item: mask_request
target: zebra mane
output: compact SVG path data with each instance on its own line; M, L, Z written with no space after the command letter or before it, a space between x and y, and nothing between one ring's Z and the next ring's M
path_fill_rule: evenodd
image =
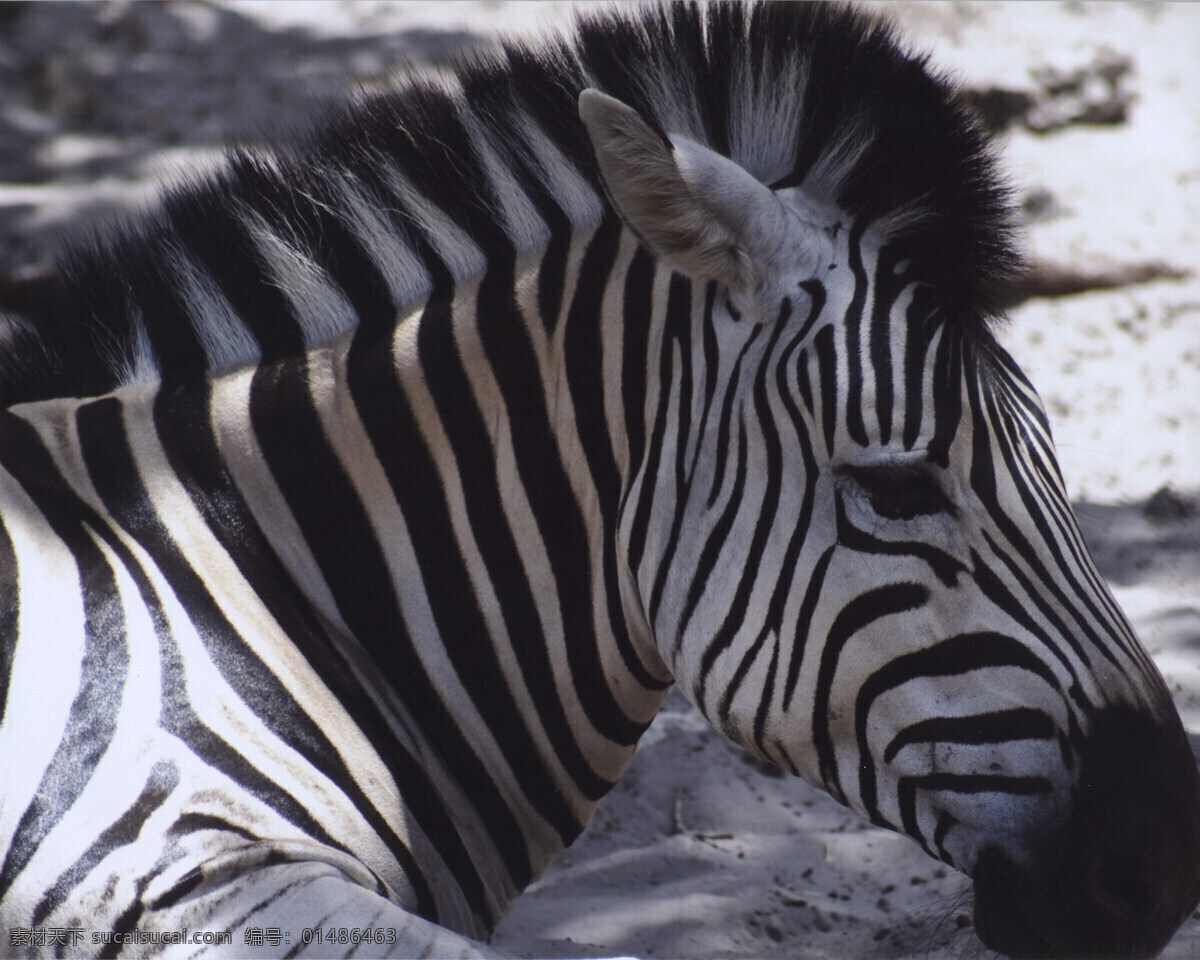
M226 369L325 343L373 313L389 315L481 273L492 256L540 255L565 271L568 234L595 226L608 209L576 103L580 90L593 85L633 106L665 133L680 133L732 158L766 184L797 187L873 224L883 240L903 246L918 275L940 289L971 329L983 330L1016 266L1009 199L984 140L948 82L898 46L888 25L842 6L804 3L670 4L619 8L582 16L570 34L533 42L510 42L461 62L448 76L410 76L333 112L307 138L284 150L236 150L215 175L171 189L158 210L132 225L74 247L61 261L64 288L53 312L0 330L0 399L7 403L60 395L91 396L127 383ZM555 317L561 291L546 281L539 288L544 316ZM363 294L363 253L375 268Z

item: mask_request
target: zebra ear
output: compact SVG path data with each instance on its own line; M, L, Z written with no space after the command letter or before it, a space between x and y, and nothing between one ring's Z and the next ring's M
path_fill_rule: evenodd
M588 131L607 191L622 218L656 252L676 268L689 275L715 278L737 289L751 289L757 284L761 262L779 249L784 228L784 209L772 191L733 161L684 137L663 135L629 106L590 87L579 96L579 113Z

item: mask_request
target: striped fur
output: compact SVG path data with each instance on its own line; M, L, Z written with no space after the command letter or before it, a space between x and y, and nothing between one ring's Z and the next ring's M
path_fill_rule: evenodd
M79 246L63 265L74 292L54 315L39 318L39 342L5 359L0 388L7 404L60 395L94 395L128 383L237 366L323 344L357 324L361 307L341 293L349 281L329 259L339 248L364 249L395 310L415 309L433 290L443 269L455 283L478 275L497 248L512 248L517 258L559 254L571 235L593 227L603 211L590 146L576 115L575 98L589 84L605 89L661 126L728 155L760 180L778 187L797 186L904 241L928 279L979 317L985 315L1014 268L1006 202L982 139L943 81L926 73L922 59L899 53L888 27L824 5L810 9L719 7L700 17L686 5L668 5L641 18L603 17L586 21L572 37L531 47L514 45L460 67L453 78L404 77L393 92L362 97L286 152L239 151L218 175L174 190L157 215ZM554 321L553 303L541 301L538 308ZM265 281L278 292L250 294Z
M1070 512L1038 397L990 333L991 306L1014 265L1006 193L952 90L894 44L889 29L837 6L669 5L582 21L571 38L502 49L441 79L411 78L347 108L292 151L236 154L214 177L170 193L158 214L69 256L64 306L4 357L0 430L0 785L0 928L78 927L138 937L184 929L230 933L237 954L249 927L290 933L263 953L322 956L331 946L299 942L301 928L354 927L382 931L352 954L475 954L516 895L580 832L625 765L673 681L730 737L977 877L984 937L1010 951L1155 950L1196 902L1197 779L1169 695L1091 563ZM633 111L664 158L725 156L773 191L781 222L746 287L671 271L652 246L660 209L622 207L625 185L577 113L583 88L598 87ZM1087 885L1111 839L1080 812L1109 801L1094 788L1150 759L1169 781L1135 804L1146 826L1120 865L1161 876L1152 902ZM89 943L84 954L156 953L161 945ZM1099 730L1132 746L1097 760Z

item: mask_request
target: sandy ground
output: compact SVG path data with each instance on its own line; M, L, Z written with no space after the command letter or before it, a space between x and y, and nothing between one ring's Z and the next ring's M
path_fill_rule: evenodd
M997 142L1028 215L1027 244L1047 277L1087 287L1158 273L1175 277L1062 297L1030 299L1013 309L1003 339L1041 390L1055 430L1070 493L1098 564L1164 672L1191 733L1200 733L1200 71L1200 4L899 3L886 6L912 40L994 103L1025 103L1025 109L997 120ZM373 84L404 62L433 63L499 29L533 32L570 14L569 4L226 3L0 6L0 296L14 278L35 278L67 224L93 222L150 198L157 180L210 162L222 143L285 135L321 101L356 83ZM710 730L683 699L673 694L626 775L583 836L521 900L495 936L495 945L523 956L772 957L988 957L972 931L968 884L900 837L870 827L813 788L762 769ZM1200 957L1200 919L1190 920L1167 949L1169 958Z

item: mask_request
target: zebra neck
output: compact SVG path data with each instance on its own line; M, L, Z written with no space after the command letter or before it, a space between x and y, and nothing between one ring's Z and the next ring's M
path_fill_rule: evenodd
M635 744L661 703L670 680L651 642L618 533L631 470L645 453L652 391L646 383L650 342L661 342L658 302L667 283L614 219L569 238L563 254L498 258L477 279L457 281L383 327L360 323L322 346L221 374L122 387L103 398L26 403L16 414L32 423L61 470L116 536L137 540L186 609L259 610L261 630L228 616L206 632L207 654L229 680L229 712L257 714L265 708L237 684L248 657L262 669L306 678L297 710L330 736L332 755L371 756L372 787L358 786L380 809L399 806L411 815L395 836L423 835L410 844L439 917L478 936L581 829L632 756ZM213 561L221 575L189 575Z
M505 356L531 365L487 374L476 366L487 353L466 330L484 302L481 286L463 285L452 300L422 304L385 336L359 327L318 350L209 378L122 388L102 398L27 403L8 414L47 452L45 483L63 475L87 508L86 524L131 544L151 583L203 627L205 655L227 680L220 709L277 731L288 754L288 727L321 729L331 758L360 757L348 785L379 811L406 810L383 845L409 850L432 905L414 903L456 929L482 936L510 902L577 835L625 765L665 692L666 680L642 662L628 625L612 533L620 492L580 473L597 455L559 431L590 412L564 418L546 399L555 363L526 342ZM239 679L249 674L298 690L291 723ZM478 386L492 376L505 407L486 420ZM10 460L30 488L35 461L19 451ZM514 372L526 388L518 398L502 391ZM167 624L161 642L171 646L177 625Z
M471 838L473 865L450 870L453 881L473 907L488 922L576 836L632 756L634 744L660 705L668 680L636 624L636 605L615 540L626 455L612 438L623 433L605 365L620 360L620 336L600 342L600 295L581 278L564 281L559 318L548 324L526 299L539 287L537 276L500 275L472 280L407 312L390 332L356 329L298 359L263 364L213 380L207 400L213 444L288 585L311 608L359 687L389 720L391 741L376 749L439 759L428 782L461 836ZM633 246L615 231L578 240L568 259L594 261L607 244L628 261ZM163 393L156 416L161 434L196 417L187 398L171 404Z

